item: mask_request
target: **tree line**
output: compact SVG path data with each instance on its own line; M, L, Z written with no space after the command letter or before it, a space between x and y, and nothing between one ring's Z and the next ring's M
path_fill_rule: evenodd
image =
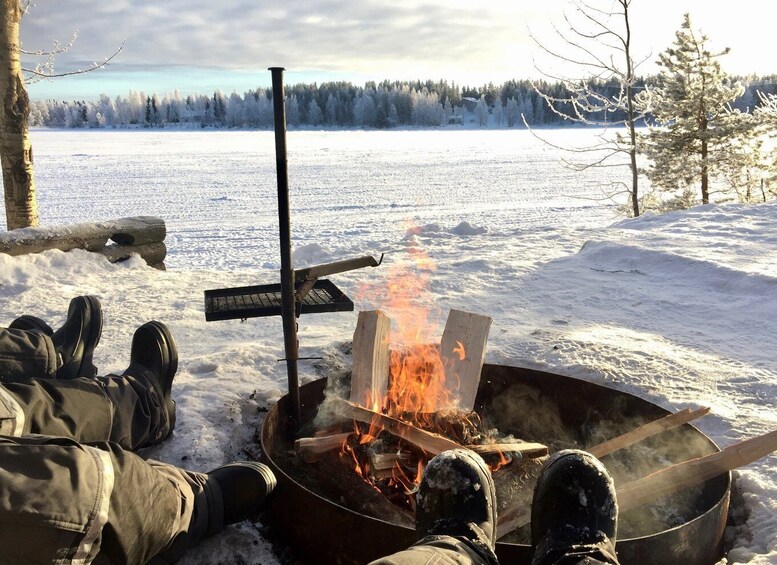
M370 81L361 87L348 82L332 82L290 85L285 90L288 127L387 128L402 126L435 127L462 123L467 113L481 126L518 127L526 123L533 126L565 124L572 109L571 102L561 102L552 110L546 100L546 96L561 101L570 100L571 92L566 82L511 80L499 85L491 83L479 87L459 86L449 81ZM211 94L182 95L177 91L163 95L132 91L125 96L110 97L102 93L97 100L79 101L40 100L31 102L30 125L57 128L161 127L185 124L203 127L268 129L273 127L272 93L270 88L256 88L241 94L234 92L227 95L218 90ZM777 94L777 74L762 77L752 76L732 79L743 84L744 92L730 105L741 112L751 112L761 104L759 94ZM605 81L592 79L585 86L591 92L606 96L620 87L616 80ZM656 77L636 79L634 87L638 92L656 83ZM623 119L622 110L608 113L607 119L615 124ZM586 119L598 119L597 110L593 109L582 113Z

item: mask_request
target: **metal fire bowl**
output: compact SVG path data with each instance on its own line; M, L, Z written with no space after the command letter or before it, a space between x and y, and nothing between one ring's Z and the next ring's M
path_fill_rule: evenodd
M361 514L322 497L304 487L280 465L278 455L293 448L294 437L289 428L290 417L288 396L284 396L267 414L262 428L261 441L265 458L278 477L278 486L265 519L308 563L362 564L406 548L416 540L412 529ZM583 430L601 420L621 421L625 415L653 419L668 415L668 411L630 394L565 376L509 366L484 365L476 409L486 410L498 425L499 415L488 410L492 402L519 383L538 389L539 399L556 401L564 425L573 430ZM646 536L617 540L617 551L622 565L663 565L670 563L689 565L711 565L720 559L730 494L731 474L727 473L703 483L696 505L698 515L679 526ZM310 422L323 398L326 378L301 386L302 422ZM496 551L501 563L530 564L532 551L529 545L497 542ZM702 455L719 451L718 447L695 427L688 424L662 435L677 433L677 441L687 442L690 434ZM654 440L657 457L661 455L662 444ZM504 433L520 432L497 426ZM531 441L545 441L539 437L530 437Z

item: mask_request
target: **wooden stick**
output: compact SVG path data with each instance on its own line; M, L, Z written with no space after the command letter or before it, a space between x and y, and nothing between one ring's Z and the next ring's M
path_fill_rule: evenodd
M306 438L301 438L295 441L295 450L302 459L307 462L313 462L319 460L323 454L343 446L347 439L354 432L346 432L332 435Z
M617 489L619 509L626 510L635 507L657 498L663 497L681 490L689 488L721 474L749 464L777 450L777 430L732 445L719 452L680 463L655 472L643 478L629 483Z
M370 456L370 465L371 469L380 471L392 469L400 460L398 453L372 453Z
M695 410L687 409L668 415L659 419L648 423L636 429L604 442L587 449L588 452L599 458L639 442L649 437L657 434L680 426L698 418L706 415L710 412L710 408L704 407Z
M367 409L343 399L334 399L329 402L335 412L346 418L378 427L395 435L431 454L436 455L451 449L462 449L461 445L443 436L426 431L392 417Z
M483 363L485 358L486 345L492 320L490 317L451 309L442 337L440 352L445 367L446 381L446 388L455 394L459 401L458 407L462 410L472 410L479 385Z
M587 450L595 456L600 457L609 454L662 432L679 426L709 413L710 409L705 406L696 410L685 409L673 414L666 416L612 439L591 447ZM505 535L529 523L530 519L530 509L524 506L511 505L502 512L499 517L499 537Z
M363 311L359 313L357 324L353 339L352 357L353 361L351 382L350 401L357 404L371 408L379 406L386 394L389 376L389 344L391 319L378 309L373 311Z
M485 455L503 453L518 453L524 458L535 458L544 456L548 454L548 447L539 443L517 441L508 443L496 443L469 445L463 446L481 455Z
M777 450L777 430L732 445L719 452L670 466L616 489L619 511L625 511L655 499L663 497L694 486L719 475L749 464ZM520 508L510 508L500 516L498 527L498 539L530 522L530 508L524 506Z

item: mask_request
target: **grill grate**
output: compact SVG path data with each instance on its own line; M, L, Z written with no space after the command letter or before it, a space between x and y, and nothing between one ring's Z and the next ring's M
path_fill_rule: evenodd
M210 290L205 290L205 313L206 321L210 321L281 315L281 284L270 284ZM346 295L329 280L319 279L298 305L301 314L343 311L354 311L354 304Z

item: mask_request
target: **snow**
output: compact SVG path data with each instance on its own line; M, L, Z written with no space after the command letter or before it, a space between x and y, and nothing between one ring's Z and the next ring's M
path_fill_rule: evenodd
M393 267L410 263L409 245L418 245L435 264L430 290L442 315L451 307L493 316L487 361L552 371L632 392L671 410L709 405L713 413L697 423L721 447L777 428L777 361L774 354L777 314L777 204L705 206L660 216L622 219L615 204L597 200L614 171L598 171L579 177L558 165L558 156L523 131L292 132L288 135L294 263L301 266L385 252L384 265L330 277L364 310L380 305L360 292L365 282L381 285ZM55 327L63 322L70 298L80 294L97 294L105 310L104 334L94 359L102 373L117 372L127 367L133 329L152 318L168 324L179 345L181 364L172 390L179 410L174 436L145 455L202 472L226 462L258 455L253 437L265 410L286 392L280 317L204 323L203 290L275 282L279 266L273 141L271 132L81 132L35 131L36 173L43 226L142 215L162 216L168 224L168 271L151 270L138 257L117 265L84 251L52 251L25 257L0 256L0 304L7 323L22 313L39 315ZM777 563L777 457L771 455L737 472L736 524L727 531L732 546L724 563ZM257 526L245 522L201 544L183 563L279 563ZM351 339L358 312L303 316L298 322L302 357L321 357ZM583 141L590 131L547 130L559 140ZM320 378L312 363L300 362L302 383Z

